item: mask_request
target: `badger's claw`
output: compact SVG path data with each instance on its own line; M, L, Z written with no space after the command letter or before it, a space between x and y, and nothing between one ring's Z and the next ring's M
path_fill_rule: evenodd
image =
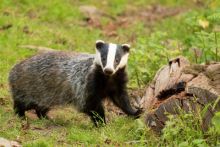
M139 118L144 111L143 112L143 108L138 108L135 114L134 113L134 117L135 119Z

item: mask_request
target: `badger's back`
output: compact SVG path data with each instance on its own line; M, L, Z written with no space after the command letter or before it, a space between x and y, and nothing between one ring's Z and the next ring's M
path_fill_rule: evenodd
M68 52L60 52L56 51L43 54L39 54L23 61L18 64L14 66L10 73L9 78L9 82L11 89L12 94L14 101L22 102L27 108L29 104L33 104L44 107L50 107L54 105L73 103L80 110L82 109L85 103L85 96L86 78L89 72L94 60L94 55L86 54L76 54Z

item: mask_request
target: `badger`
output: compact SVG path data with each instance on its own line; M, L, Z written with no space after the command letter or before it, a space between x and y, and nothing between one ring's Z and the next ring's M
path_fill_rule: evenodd
M80 112L87 114L97 127L101 123L106 123L105 114L102 102L105 98L109 98L112 102L129 116L133 116L135 118L140 116L142 110L131 106L130 100L127 91L127 86L128 79L126 69L127 62L129 54L130 45L126 44L121 45L112 43L107 43L101 40L96 40L96 54L88 54L84 53L78 54L62 51L53 51L35 55L15 65L9 73L9 84L14 104L14 112L20 117L25 117L25 111L32 109L35 109L38 118L47 117L47 113L52 106L69 104L75 107Z

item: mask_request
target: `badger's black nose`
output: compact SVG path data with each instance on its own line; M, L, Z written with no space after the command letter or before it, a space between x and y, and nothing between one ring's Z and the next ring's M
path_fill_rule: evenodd
M104 69L104 73L107 75L112 75L113 74L113 70L109 68L105 68L107 69Z

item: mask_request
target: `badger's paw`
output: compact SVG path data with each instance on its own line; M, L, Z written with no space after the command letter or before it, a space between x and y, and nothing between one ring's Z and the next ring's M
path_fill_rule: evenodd
M143 108L138 108L134 115L135 120L136 119L139 118L144 111L143 112Z

